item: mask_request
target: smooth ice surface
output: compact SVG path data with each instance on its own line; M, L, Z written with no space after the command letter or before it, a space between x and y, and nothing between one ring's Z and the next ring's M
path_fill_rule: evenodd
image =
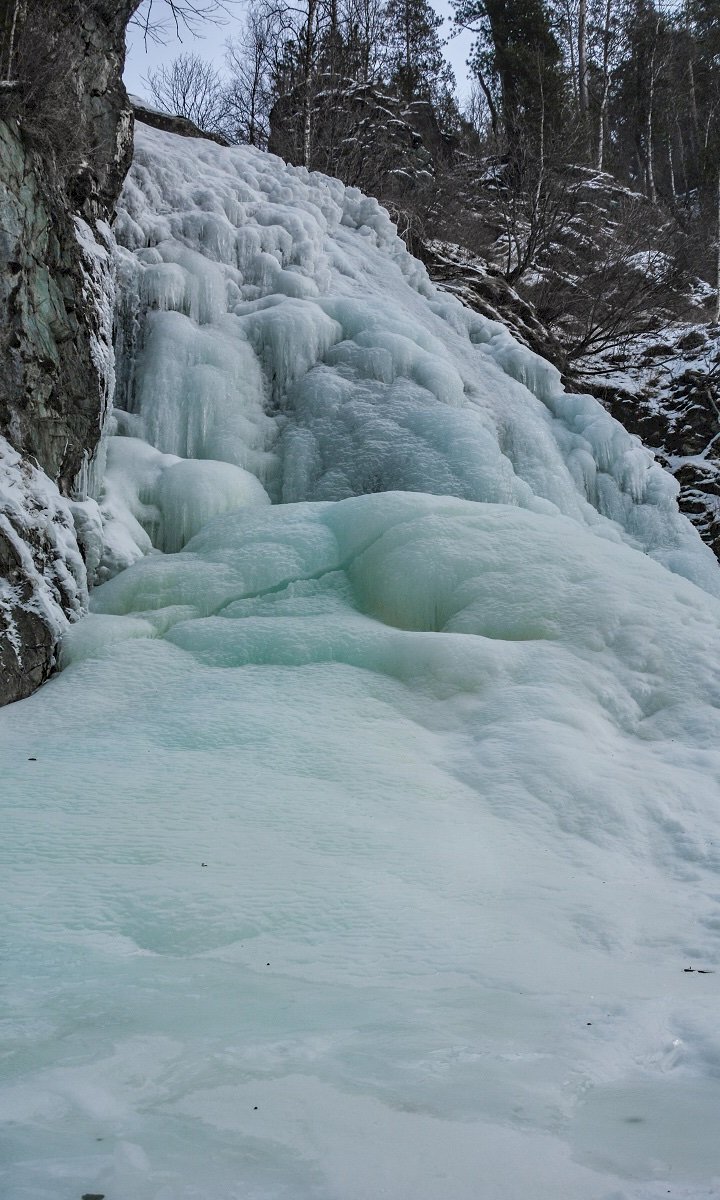
M552 369L431 286L373 200L249 150L228 150L142 130L122 217L120 403L101 497L106 542L91 611L64 639L64 671L32 698L0 712L5 882L2 1197L27 1200L316 1200L702 1200L720 1193L720 987L720 608L717 565L674 508L673 484L591 399L563 395Z

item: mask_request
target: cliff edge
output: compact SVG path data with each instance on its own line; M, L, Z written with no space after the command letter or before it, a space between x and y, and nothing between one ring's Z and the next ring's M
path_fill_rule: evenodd
M67 621L82 611L85 585L78 543L73 526L71 501L83 495L83 476L98 441L113 385L112 318L111 220L132 150L132 113L122 81L126 25L137 0L58 0L50 6L41 0L0 0L0 279L0 444L7 483L0 493L0 705L28 695L52 670L58 637Z

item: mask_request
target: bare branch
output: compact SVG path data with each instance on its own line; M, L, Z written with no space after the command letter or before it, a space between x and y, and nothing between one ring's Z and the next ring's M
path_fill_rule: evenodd
M203 24L222 25L231 17L233 8L237 5L238 0L144 0L129 21L130 26L141 30L144 42L164 43L174 36L181 42L183 30L195 37L201 37Z

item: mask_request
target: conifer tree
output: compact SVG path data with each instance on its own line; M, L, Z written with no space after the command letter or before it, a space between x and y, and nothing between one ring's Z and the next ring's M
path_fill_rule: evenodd
M562 123L565 87L561 48L553 31L549 12L543 0L452 0L456 26L479 34L470 62L485 92L495 125L501 115L505 134L511 137L528 131L542 108L545 127L558 129Z
M385 12L386 23L389 41L389 82L409 101L415 99L440 100L453 89L454 81L451 69L444 58L438 31L443 19L437 15L427 0L389 0Z

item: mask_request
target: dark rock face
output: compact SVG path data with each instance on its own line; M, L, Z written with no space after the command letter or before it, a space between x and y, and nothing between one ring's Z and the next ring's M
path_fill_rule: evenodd
M135 98L131 97L131 104L135 118L145 124L164 131L188 137L209 139L220 145L227 146L231 145L230 141L221 134L209 131L204 131L187 118L162 112L144 105Z
M0 90L0 433L21 456L20 476L41 467L49 487L32 489L34 499L17 483L0 494L0 704L28 694L50 671L63 618L79 615L79 583L66 590L57 579L75 576L77 544L70 530L57 542L49 521L42 520L42 504L64 528L68 511L57 493L70 494L79 471L97 445L112 378L109 314L111 283L107 227L129 163L132 147L132 114L122 82L125 26L138 0L25 0L0 0L0 61L10 80Z
M26 145L40 156L50 174L72 206L86 216L109 216L123 182L131 154L131 114L122 78L125 54L125 28L140 0L26 0L18 6L14 38L11 34L16 13L15 0L0 0L0 38L3 42L2 66L7 65L11 37L13 45L9 71L14 86L3 99L4 119L17 118Z
M101 336L98 313L84 295L87 269L70 212L63 205L62 198L46 177L41 159L26 150L18 129L0 122L0 298L0 355L3 365L0 377L0 429L18 450L33 458L68 493L87 453L92 451L101 432L102 400L106 386L101 364L90 348Z
M676 356L680 350L696 354L697 362L671 377L668 382L630 394L617 389L605 389L600 398L612 414L654 451L660 463L674 475L679 485L679 507L695 525L703 539L720 559L720 389L720 346L713 355L704 336L698 330L689 332L671 351Z
M32 456L65 493L69 491L86 454L92 451L100 434L101 400L105 384L99 377L102 369L91 349L101 333L95 311L84 294L87 268L73 221L76 213L90 223L110 220L131 156L132 116L121 77L124 60L124 30L134 2L114 3L109 0L57 0L51 6L41 0L30 0L18 17L11 74L17 75L17 88L1 98L0 104L0 200L0 351L4 365L0 380L0 429L20 451ZM0 29L11 27L15 0L0 0Z

